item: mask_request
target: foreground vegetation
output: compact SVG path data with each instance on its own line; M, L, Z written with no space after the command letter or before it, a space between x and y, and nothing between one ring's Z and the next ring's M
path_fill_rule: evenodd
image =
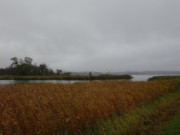
M175 110L176 111L175 107L180 106L180 92L170 93L165 96L161 96L157 98L153 99L149 102L147 103L143 103L140 105L136 107L131 109L127 112L119 116L117 115L107 120L102 120L102 119L96 122L93 126L89 128L84 130L81 134L82 135L92 135L90 134L97 135L102 135L100 134L107 135L156 135L157 129L163 124L162 117L165 117L165 121L166 120L170 119L172 114L174 115ZM166 127L162 128L167 131ZM177 128L176 131L178 130L179 133L179 131Z
M132 76L128 75L100 75L94 76L90 75L92 76L86 75L57 75L59 76L55 75L57 76L0 76L0 80L114 80L123 79L127 80L128 79L132 79Z
M154 81L144 82L118 82L114 81L108 82L99 82L81 83L64 85L62 84L21 84L5 86L0 86L0 132L7 134L108 134L133 134L137 131L139 131L138 126L143 120L145 121L156 112L175 102L179 95L177 90L180 88L180 79L175 79L173 80Z
M157 135L180 135L180 108L178 109L179 111L177 115L176 115L169 121L159 130Z

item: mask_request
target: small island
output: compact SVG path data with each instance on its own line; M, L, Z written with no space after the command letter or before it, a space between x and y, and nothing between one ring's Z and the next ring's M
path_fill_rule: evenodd
M10 59L12 62L10 66L5 68L0 68L0 80L118 80L122 79L123 80L127 80L132 79L132 76L130 75L115 75L107 74L93 75L90 71L88 75L74 75L70 73L72 72L64 72L60 69L58 69L55 71L47 66L45 63L37 65L32 63L33 59L28 57L23 58L25 59L14 57Z

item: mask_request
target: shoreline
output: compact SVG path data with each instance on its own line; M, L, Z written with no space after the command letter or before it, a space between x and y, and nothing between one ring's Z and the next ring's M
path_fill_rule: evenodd
M5 76L0 76L0 80L121 80L125 79L130 80L133 78L131 75L101 75L95 76L79 75L71 75L67 76L63 75L55 76L12 76L9 75Z

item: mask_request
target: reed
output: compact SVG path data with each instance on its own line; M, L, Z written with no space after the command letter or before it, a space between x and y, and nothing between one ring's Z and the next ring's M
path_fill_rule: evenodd
M142 103L146 103L156 97L160 96L165 95L170 92L175 91L177 86L180 86L180 81L177 79L173 80L158 81L140 82L117 82L119 81L82 83L63 85L65 84L21 84L4 86L0 86L0 131L7 135L16 134L50 134L54 133L67 134L72 134L77 133L86 128L94 124L97 120L102 119L106 120L110 118L115 115L119 116L123 114L132 108Z

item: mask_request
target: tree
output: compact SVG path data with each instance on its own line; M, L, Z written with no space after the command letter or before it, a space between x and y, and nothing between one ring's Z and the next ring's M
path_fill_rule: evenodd
M11 60L14 62L9 66L12 67L16 67L18 64L18 58L16 57L14 57L9 60Z
M25 64L32 65L32 63L33 59L28 57L25 57L24 60Z
M57 76L58 75L62 75L62 70L58 69L56 71Z
M41 76L42 75L46 75L47 70L48 72L47 65L45 64L40 64L39 67Z
M36 65L38 64L32 64L33 59L29 57L27 57L23 58L25 59L14 57L10 59L12 62L10 66L6 68L0 68L0 75L55 75L54 71L52 69L48 68L49 67L45 64ZM62 70L58 70L58 73L61 74L62 74Z
M91 81L92 77L92 72L89 72L89 78Z

